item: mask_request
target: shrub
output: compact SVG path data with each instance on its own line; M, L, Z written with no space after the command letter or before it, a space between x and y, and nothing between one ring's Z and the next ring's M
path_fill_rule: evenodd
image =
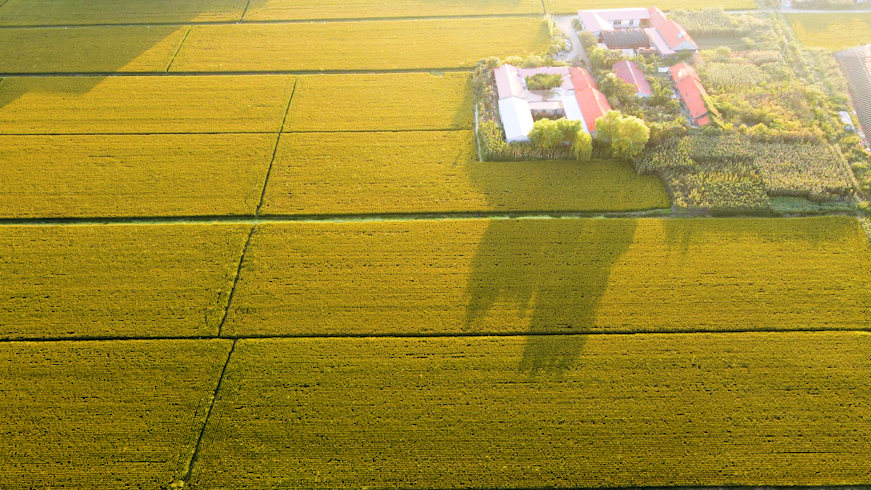
M528 90L548 90L560 86L562 83L563 77L559 74L551 74L539 73L526 78Z
M616 158L631 159L642 153L649 138L650 132L644 121L636 117L624 115L617 111L612 110L597 119L595 125L598 138L604 142L609 143L611 155Z
M580 128L577 132L572 145L572 152L579 161L589 161L592 157L592 152L593 148L591 135Z

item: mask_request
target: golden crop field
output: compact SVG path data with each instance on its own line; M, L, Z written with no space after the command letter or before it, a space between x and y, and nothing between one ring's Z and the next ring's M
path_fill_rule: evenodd
M393 222L264 224L255 229L224 330L232 335L479 333L532 332L672 332L733 329L866 329L871 327L871 247L856 218L836 217L780 220L763 219L459 220L439 222L403 221Z
M166 72L190 27L154 27L89 27L37 29L0 29L0 73L97 73L120 72Z
M543 0L548 13L555 14L564 14L577 13L577 10L610 8L649 7L654 4L664 11L683 9L695 10L710 7L719 7L729 10L736 10L757 9L756 0L722 0L718 1L710 0L693 1L689 0L664 0L651 3L649 0L622 0L617 4L604 4L599 0Z
M143 2L132 3L115 0L9 0L0 9L0 25L22 26L126 24L167 23L221 21L239 21L246 6L246 0L150 0Z
M848 485L866 481L871 468L871 429L869 333L772 333L495 337L243 340L237 346L207 428L192 481L194 488L494 488L692 486Z
M278 20L299 19L376 18L472 15L543 14L541 2L537 0L492 0L478 1L456 0L392 0L386 1L358 0L252 0L244 20Z
M477 162L473 131L413 131L409 132L345 133L295 133L282 135L270 178L262 211L263 215L316 214L368 214L414 212L505 211L617 211L668 208L668 198L659 180L653 176L638 176L629 163L613 161L596 161L581 163L576 161L522 162Z
M507 18L457 19L275 24L195 25L172 65L171 71L188 72L289 70L294 71L404 69L435 69L473 66L479 60L486 57L544 53L550 42L547 26L537 17L513 17Z
M279 132L295 81L292 76L181 76L177 77L66 77L3 78L0 82L0 134L81 134L178 133Z
M13 343L0 343L0 435L0 470L4 488L52 487L57 488L166 488L183 478L197 442L213 393L230 350L231 341L223 340L176 341L152 341Z
M473 125L473 95L469 75L465 73L447 73L439 75L424 73L328 75L300 76L298 80L285 127L285 131L360 131L383 130L462 129L470 129Z
M194 216L253 215L258 205L278 134L222 134L216 135L20 136L0 136L0 166L3 170L3 184L0 188L0 218L162 216Z
M801 13L787 14L786 16L803 45L810 47L819 47L837 50L850 48L871 42L871 13L855 12L857 13Z
M187 336L215 335L222 319L244 246L250 229L249 225L93 225L89 226L0 226L0 272L4 286L0 290L0 339L27 339L60 338Z

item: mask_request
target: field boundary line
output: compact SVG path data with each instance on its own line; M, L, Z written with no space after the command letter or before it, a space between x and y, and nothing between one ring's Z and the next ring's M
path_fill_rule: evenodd
M8 2L10 0L3 0L1 4L0 2L0 8L4 7Z
M223 382L226 374L227 368L230 362L238 341L234 340L222 369L208 409L192 456L183 480L186 487L190 480L195 465L198 459L201 448L203 438Z
M436 20L469 20L515 18L540 17L541 13L497 14L476 14L429 16L375 17L339 18L289 19L279 20L241 20L166 22L144 23L140 22L126 23L98 23L65 25L61 24L55 25L50 24L30 25L0 25L0 30L17 29L39 30L44 29L103 28L146 27L212 26L222 26L243 24L248 25L271 25L327 23L377 22ZM247 16L247 6L245 14Z
M176 71L166 72L162 71L128 72L121 71L111 72L12 72L0 73L0 77L19 78L44 78L87 77L102 78L115 77L163 77L230 76L276 76L337 75L376 74L429 73L470 73L475 69L471 67L463 67L454 66L446 67L405 68L387 69L352 70L286 70L244 71Z
M241 23L245 21L245 17L250 7L251 0L248 0L241 16L238 22Z
M278 340L309 339L368 339L399 338L403 339L476 338L528 337L623 336L646 335L650 336L732 334L757 334L834 333L840 334L853 333L871 333L871 327L863 328L835 329L812 328L802 329L780 329L771 327L752 329L706 329L663 331L634 331L630 330L598 331L549 331L474 332L382 333L337 333L261 334L229 335L220 337L210 336L114 337L110 336L98 337L17 338L0 340L0 345L9 344L38 343L115 342L178 341L229 340Z
M258 225L254 225L251 229L244 245L231 289L229 293L225 310L218 328L217 335L218 338L222 338L222 330L228 317L237 286L241 275L245 257L256 229Z
M179 46L170 62L165 71L165 72L169 72L175 60L182 49L185 42L192 30L192 26L188 26L188 29L182 40L179 45Z
M277 137L269 167L265 178L259 202L255 212L255 218L259 218L262 206L263 206L271 174L277 154L283 132L288 116L297 85L299 80L295 78L289 99L285 108L284 116L281 123Z

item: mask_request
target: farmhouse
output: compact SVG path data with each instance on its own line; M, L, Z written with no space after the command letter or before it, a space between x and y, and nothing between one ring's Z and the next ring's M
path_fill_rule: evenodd
M680 52L698 52L698 47L686 31L676 22L667 18L661 10L655 6L647 9L641 8L586 10L578 12L578 18L584 30L592 32L608 49L621 49L646 50L651 47L660 57L668 57Z
M704 100L707 95L698 75L693 68L685 63L681 62L671 67L670 72L677 92L687 110L691 123L696 126L701 126L709 123L709 116L707 107Z
M633 86L636 91L636 95L640 97L649 97L653 94L649 83L635 62L627 60L616 63L612 66L615 71L618 78Z
M582 122L582 127L589 132L594 132L595 120L610 109L607 99L598 89L596 82L588 72L582 68L550 67L523 69L507 64L494 69L498 98L499 113L508 142L524 142L529 141L528 135L532 129L535 119L561 117ZM546 90L529 90L527 79L537 75L556 75L562 78L559 84Z

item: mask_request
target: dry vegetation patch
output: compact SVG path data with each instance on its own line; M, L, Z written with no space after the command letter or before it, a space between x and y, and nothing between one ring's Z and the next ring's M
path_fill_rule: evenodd
M6 339L185 336L215 335L222 318L250 225L134 225L100 226L0 226L0 273L5 285L0 291L0 338Z
M172 66L172 71L263 71L286 70L300 71L402 69L429 69L471 67L480 59L490 56L504 56L516 54L539 54L545 51L551 42L546 24L538 17L505 18L379 21L323 23L207 25L194 26Z
M261 225L254 232L224 332L236 335L384 333L687 331L733 329L854 329L871 327L871 247L854 217L777 220L764 219L520 220L482 220L433 222L338 223Z
M182 76L178 77L93 77L5 78L0 81L0 134L76 134L179 133L279 132L295 80L288 76Z
M77 488L166 488L183 478L197 442L213 392L232 343L223 339L195 341L155 341L8 343L0 344L0 423L0 472L3 476L3 485L9 488L25 488L46 486Z
M864 483L869 472L869 388L871 336L865 333L776 333L554 336L490 338L245 340L238 344L204 438L203 450L192 481L196 488L268 488L278 486L305 488L485 488L771 485L847 485Z

